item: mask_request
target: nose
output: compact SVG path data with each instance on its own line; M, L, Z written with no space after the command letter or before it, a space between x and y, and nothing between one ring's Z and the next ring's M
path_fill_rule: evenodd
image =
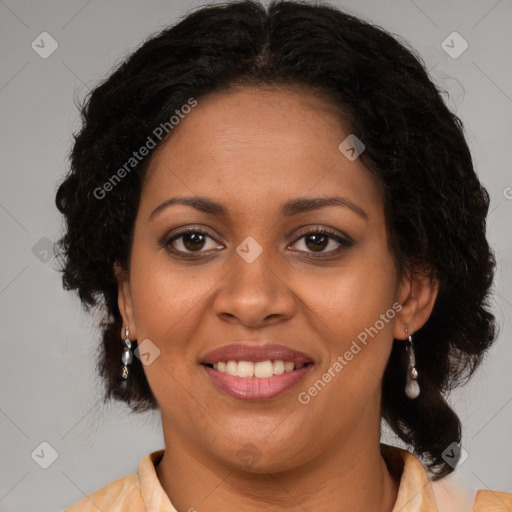
M233 255L232 268L224 278L214 298L213 308L216 315L224 321L252 328L259 328L279 323L290 319L295 314L298 300L287 282L281 264L269 256L269 251L264 251L258 258L250 263L246 261L235 252Z

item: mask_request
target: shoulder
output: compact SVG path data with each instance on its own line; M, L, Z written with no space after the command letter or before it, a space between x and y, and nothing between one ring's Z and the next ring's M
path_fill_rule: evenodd
M439 512L512 512L512 494L507 492L501 492L489 490L480 490L476 493L463 485L458 475L453 473L439 480L433 480L420 460L413 454L403 449L386 445L381 445L382 453L391 472L399 482L398 494L393 512L416 512L420 511Z
M512 512L512 494L507 492L501 492L489 490L478 490L476 494L470 491L458 482L457 478L453 474L438 481L431 482L431 486L435 499L435 501L438 512Z
M137 512L144 511L145 507L141 495L136 474L130 474L115 481L105 486L86 496L78 502L64 511L66 512L98 512L98 510L107 510L110 512Z
M155 466L164 454L164 450L158 450L147 455L141 459L137 472L118 479L88 495L63 512L99 512L97 510L113 512L144 512L148 510L160 510L162 503L166 505L165 510L173 510L161 486L156 473Z
M479 490L477 493L473 512L508 512L512 511L512 493L487 490Z

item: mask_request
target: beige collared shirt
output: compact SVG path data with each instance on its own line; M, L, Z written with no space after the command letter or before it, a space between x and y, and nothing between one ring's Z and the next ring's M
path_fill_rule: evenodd
M149 454L141 459L137 472L123 477L92 493L64 511L71 512L177 512L161 485L156 472L155 466L164 454L164 449ZM386 447L387 456L394 460L393 464L403 466L396 504L391 512L446 512L471 511L458 502L454 502L454 494L441 486L444 479L437 482L431 482L425 469L417 457L410 453L399 448ZM473 506L473 512L512 512L512 494L503 492L487 491L479 490Z

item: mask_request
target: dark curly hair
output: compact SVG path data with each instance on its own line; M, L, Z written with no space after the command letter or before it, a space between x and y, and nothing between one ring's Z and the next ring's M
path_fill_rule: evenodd
M439 293L429 321L414 335L421 394L415 401L404 398L405 369L403 344L395 341L383 380L382 415L394 432L422 458L436 479L453 471L441 455L448 444L461 441L461 422L445 400L445 393L469 378L496 337L496 325L488 301L496 262L485 236L489 197L476 175L460 119L447 108L418 55L385 31L328 5L315 5L294 1L273 1L267 8L255 1L239 1L200 8L146 41L88 96L81 111L83 125L74 138L69 172L59 187L55 202L67 221L66 231L58 243L65 289L76 289L85 308L102 307L105 313L98 370L105 383L105 401L113 398L127 402L135 413L159 407L146 379L141 362L134 357L126 389L119 387L122 318L117 304L118 285L113 268L115 261L128 268L133 230L144 177L150 160L149 154L118 182L108 181L159 126L192 98L238 86L267 86L299 87L328 99L335 112L341 110L350 121L351 130L367 146L361 157L366 167L378 177L385 191L385 216L398 272L420 272L439 280ZM108 199L103 200L97 191L109 189Z

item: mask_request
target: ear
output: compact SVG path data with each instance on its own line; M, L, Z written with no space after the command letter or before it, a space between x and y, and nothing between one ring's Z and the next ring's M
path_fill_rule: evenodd
M408 335L406 333L406 327L410 335L417 331L426 323L432 312L438 292L439 284L436 279L420 273L412 273L403 277L399 285L398 300L403 307L396 316L397 320L394 327L394 335L395 339L406 339Z
M116 261L114 264L114 273L118 282L118 305L123 321L123 325L121 331L121 339L125 339L125 328L128 327L129 331L129 336L131 340L137 339L137 335L135 321L133 313L133 308L130 284L128 272Z

